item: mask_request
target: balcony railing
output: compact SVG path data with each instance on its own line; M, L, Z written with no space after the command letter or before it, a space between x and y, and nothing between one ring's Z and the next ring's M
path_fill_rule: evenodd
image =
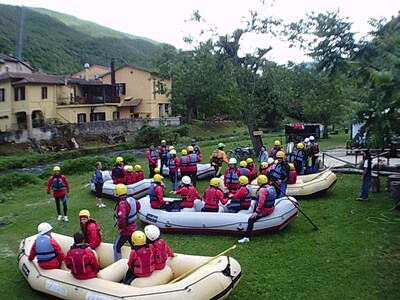
M76 96L74 97L61 97L57 99L57 105L72 105L93 104L99 104L116 103L120 103L120 102L119 98L117 98L110 96L104 96L106 97L100 96L93 96L89 97L85 96Z

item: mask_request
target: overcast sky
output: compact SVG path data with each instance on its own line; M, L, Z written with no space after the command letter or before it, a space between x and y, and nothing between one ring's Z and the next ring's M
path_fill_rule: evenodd
M354 0L266 0L264 7L259 0L171 0L165 1L155 0L151 1L115 0L108 1L88 0L0 0L1 4L22 5L32 7L41 7L74 16L81 19L91 21L116 30L171 44L178 48L188 49L188 45L183 42L183 37L190 35L197 36L201 28L207 28L216 27L219 34L231 34L236 28L243 27L240 22L247 18L249 10L257 10L261 16L272 16L289 21L294 21L305 17L306 12L333 12L339 9L341 18L349 17L349 21L354 23L352 30L364 35L371 29L367 23L368 19L385 17L389 19L398 13L400 6L396 0L366 0L362 1ZM284 63L288 60L299 62L305 58L296 49L290 49L280 42L273 42L269 39L260 35L245 39L244 51L250 51L256 46L265 48L270 46L274 49L268 53L266 57L280 63ZM198 10L207 23L200 26L184 21L189 19L194 10Z

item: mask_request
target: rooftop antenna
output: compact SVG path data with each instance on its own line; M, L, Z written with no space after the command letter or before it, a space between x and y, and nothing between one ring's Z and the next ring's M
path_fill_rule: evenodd
M22 56L23 40L23 36L24 20L25 10L24 6L21 6L20 11L19 29L17 42L16 49L16 57L18 60L22 60Z

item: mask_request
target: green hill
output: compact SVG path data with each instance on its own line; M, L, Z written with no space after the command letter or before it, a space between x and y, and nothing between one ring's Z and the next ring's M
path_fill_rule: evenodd
M23 50L21 55L36 69L42 69L49 73L70 74L80 70L85 63L109 66L112 57L116 60L116 65L129 64L145 68L153 68L153 58L161 50L161 44L152 40L119 32L91 22L81 20L75 17L51 11L46 9L25 7L24 14ZM15 54L19 27L20 7L0 4L0 51L5 54Z

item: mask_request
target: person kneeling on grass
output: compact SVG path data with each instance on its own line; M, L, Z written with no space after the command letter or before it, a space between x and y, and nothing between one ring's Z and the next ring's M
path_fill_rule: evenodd
M248 220L248 226L245 234L243 238L237 241L240 243L250 242L250 236L254 226L254 223L259 219L263 217L267 216L273 212L275 208L275 200L277 196L276 191L274 187L268 185L268 178L264 175L259 175L257 179L257 184L259 185L259 189L257 190L256 199L256 203L254 212L252 213Z
M95 253L91 249L84 241L85 238L83 234L78 232L73 235L74 242L67 254L65 261L66 265L71 271L72 275L77 279L81 280L95 278L99 270L99 264L96 257Z
M155 269L154 259L154 255L152 250L146 243L146 235L141 231L135 231L131 237L133 246L130 255L128 263L129 268L123 280L123 284L130 285L133 280L138 277L147 277L151 275Z
M173 257L175 256L172 250L167 244L164 239L160 238L160 231L158 227L154 225L147 225L144 229L145 234L147 238L147 242L152 250L154 255L155 270L161 270L165 268L168 257Z

